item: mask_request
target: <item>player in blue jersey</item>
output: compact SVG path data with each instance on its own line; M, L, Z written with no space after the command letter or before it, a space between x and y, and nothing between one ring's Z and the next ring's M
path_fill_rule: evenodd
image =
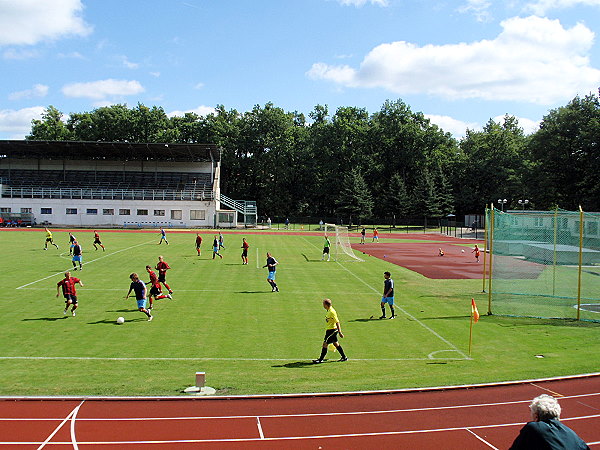
M132 291L134 291L136 297L138 310L146 314L148 318L148 321L152 321L153 317L150 312L146 309L147 303L146 293L147 291L145 283L139 279L138 273L132 273L130 276L131 282L129 290L125 298L127 299Z

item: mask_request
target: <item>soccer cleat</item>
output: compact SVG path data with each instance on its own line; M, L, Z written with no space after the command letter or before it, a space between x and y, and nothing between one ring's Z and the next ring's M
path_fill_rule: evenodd
M76 271L78 270L75 266L73 270Z
M148 319L148 321L152 321L153 320L153 316L151 314Z
M348 361L348 358L346 357L342 357L337 361L342 362Z
M169 294L173 294L173 291L171 290L169 290Z
M323 360L321 359L316 359L311 361L313 362L311 363L318 364L319 364L323 362Z
M47 248L45 248L42 250L47 250Z
M279 288L277 287L275 287L275 292L279 292Z
M397 316L393 315L390 317L390 320L393 319L397 318L395 317Z
M386 317L387 316L383 315L378 318L380 319L386 319Z
M72 315L73 317L77 315L76 314L75 311L72 311Z
M173 299L172 298L171 294L167 294L167 296L165 296L169 299Z
M64 316L65 315L67 314L67 310L66 308L63 312Z

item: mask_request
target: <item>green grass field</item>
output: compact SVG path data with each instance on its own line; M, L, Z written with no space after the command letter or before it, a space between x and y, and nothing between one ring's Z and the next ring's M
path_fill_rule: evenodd
M80 306L76 317L63 316L63 297L56 298L56 284L70 266L66 231L53 233L60 248L43 251L44 231L0 231L0 238L4 267L0 278L6 291L0 307L0 371L3 375L0 395L178 395L194 382L194 372L205 371L208 385L222 395L369 390L478 383L593 372L599 370L597 352L600 342L600 324L485 316L487 295L481 294L481 280L429 280L416 273L369 256L365 262L321 262L322 237L316 232L299 235L245 233L225 234L224 260L211 260L212 231L202 232L204 243L202 257L195 256L194 233L168 233L170 245L157 246L158 232L101 232L107 252L93 251L93 232L81 230L74 232L84 248L84 271L72 273L86 284L77 290ZM123 299L129 287L129 273L136 271L146 281L145 264L155 265L159 254L172 266L167 279L174 291L174 300L159 300L155 305L153 323L136 310L135 299ZM324 331L324 310L321 304L323 297L332 298L346 336L341 341L351 361L338 363L339 354L327 354L331 362L316 366L309 361L318 356ZM397 320L369 320L380 315L379 303L385 269L391 272L396 284ZM281 293L271 293L263 266L267 250L279 260L277 280ZM483 317L474 327L472 356L468 356L470 297L475 297ZM247 236L250 246L250 265L241 265L241 238ZM120 315L127 320L122 326L115 323Z

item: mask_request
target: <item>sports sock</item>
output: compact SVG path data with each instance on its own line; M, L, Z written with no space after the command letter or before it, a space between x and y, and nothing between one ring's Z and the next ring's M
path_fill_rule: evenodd
M382 313L382 315L385 316L386 314L385 307L383 306L381 307Z
M346 358L346 356L341 345L338 345L337 349L340 354L340 355L342 358Z
M327 347L323 348L322 348L320 357L318 358L321 360L323 360L327 352Z
M391 314L393 316L395 316L395 310L393 306L390 306Z

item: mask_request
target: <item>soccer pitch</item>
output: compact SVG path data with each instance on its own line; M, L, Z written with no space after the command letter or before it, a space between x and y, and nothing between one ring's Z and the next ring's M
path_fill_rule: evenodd
M223 259L212 259L213 230L203 230L202 256L195 255L195 232L168 232L169 245L157 245L160 235L154 231L100 231L106 251L94 251L92 230L73 230L83 248L84 270L71 273L85 284L77 289L79 304L76 317L63 314L64 298L56 298L56 284L72 266L68 252L68 232L54 231L54 240L61 248L44 250L44 230L19 231L1 230L0 243L5 263L0 279L6 291L0 307L0 370L3 374L0 395L178 395L194 382L195 371L206 371L207 385L216 388L219 395L349 391L461 384L562 375L598 371L597 350L600 339L599 324L485 317L487 297L481 294L481 280L431 280L409 270L366 255L365 262L321 262L323 236L317 233L294 234L246 232L224 233ZM155 266L161 254L171 267L166 278L174 292L173 299L156 300L151 323L137 308L133 297L125 300L131 272L137 272L143 281L148 281L145 265ZM321 303L324 297L332 299L346 337L340 340L350 360L338 363L339 354L328 352L328 363L314 366L310 360L318 357L324 332L324 310ZM390 271L395 282L397 320L377 320L383 283L383 271ZM265 254L269 250L279 262L276 279L281 291L274 294L266 281ZM473 353L468 355L470 297L476 297L483 318L474 326ZM241 237L246 237L250 245L249 265L241 265ZM115 324L118 316L125 317L124 325Z

